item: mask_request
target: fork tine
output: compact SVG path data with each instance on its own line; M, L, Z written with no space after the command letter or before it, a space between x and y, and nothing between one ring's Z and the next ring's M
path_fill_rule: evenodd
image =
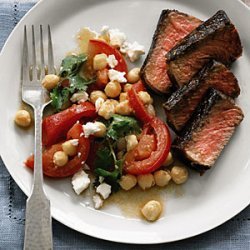
M29 75L28 62L29 64L28 59L28 48L27 37L27 33L26 24L24 27L24 31L23 48L22 63L22 67L21 78L23 83L28 81L29 79Z
M50 25L48 25L48 72L49 74L53 74L55 73L54 64L53 50L52 41L51 34Z
M42 80L44 78L45 74L45 66L44 53L43 38L43 28L41 24L40 27L40 49L41 63L41 67L40 72L41 70L40 79Z
M36 51L35 38L34 25L32 25L32 78L33 80L37 78L37 74L36 61Z

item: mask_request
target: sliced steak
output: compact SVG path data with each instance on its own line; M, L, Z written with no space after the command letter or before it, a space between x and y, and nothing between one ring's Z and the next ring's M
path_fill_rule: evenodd
M199 72L189 83L185 85L180 88L170 96L165 104L163 104L167 118L167 121L171 128L177 133L182 129L191 116L193 112L198 105L201 100L208 89L208 88L212 87L216 89L233 98L237 97L240 93L240 89L237 80L234 75L227 67L222 64L212 60L202 68Z
M167 68L165 56L166 52L167 52L176 45L177 42L184 37L201 24L200 20L192 16L179 12L175 10L163 10L159 19L156 30L153 37L151 46L147 56L142 67L141 72L141 76L145 83L153 90L157 93L168 93L171 86L172 85L167 74Z
M235 60L242 54L242 47L238 32L235 27L231 22L224 11L220 10L213 16L194 30L169 51L166 56L168 64L168 72L170 79L180 86L182 86L190 81L195 74L212 58L227 65L231 64Z
M237 106L236 106L231 98L227 97L220 92L214 89L210 89L201 103L195 111L184 130L182 132L180 136L175 139L172 146L176 153L180 156L193 168L200 172L203 172L213 166L216 160L234 132L237 125L238 126L244 117L241 109Z

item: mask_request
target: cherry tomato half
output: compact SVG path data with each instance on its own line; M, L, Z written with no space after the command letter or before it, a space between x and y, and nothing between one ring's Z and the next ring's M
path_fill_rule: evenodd
M125 172L130 174L137 175L150 173L161 167L163 163L167 157L170 150L171 143L171 139L169 130L165 123L157 118L153 118L149 123L145 125L142 134L142 136L137 146L126 154L124 165L123 167ZM147 136L149 132L151 136ZM145 145L147 142L148 148ZM145 146L147 149L146 151Z
M78 144L77 149L78 154L76 156L69 160L69 162L64 166L60 167L56 166L53 162L53 157L56 151L62 151L62 143L55 144L48 148L44 150L43 155L43 173L47 176L51 177L60 178L70 176L74 174L81 169L82 166L85 162L88 156L90 148L90 143L89 139L82 136L81 135L83 132L82 125L80 124L75 124L69 131L67 137L67 139L77 139L79 140ZM26 160L25 165L28 167L32 169L34 168L34 156L31 156Z
M52 145L56 143L61 140L65 139L67 133L70 128L80 119L84 117L95 117L96 113L96 112L95 108L93 104L89 102L85 102L78 105L73 105L69 108L65 110L55 114L47 117L43 119L43 125L42 123L43 133L43 145L48 146Z
M110 55L114 55L117 61L118 61L118 65L114 67L114 69L121 72L126 72L127 74L127 65L125 60L121 53L115 48L111 46L107 43L101 40L94 39L90 39L92 40L89 40L88 51L88 55L90 60L93 59L96 54L100 54L103 53L109 56Z

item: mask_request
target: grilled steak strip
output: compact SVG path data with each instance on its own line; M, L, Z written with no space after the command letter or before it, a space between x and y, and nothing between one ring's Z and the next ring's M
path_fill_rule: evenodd
M231 64L235 60L242 54L242 48L240 39L237 31L229 19L224 11L220 10L213 16L194 30L169 51L166 56L168 64L168 72L170 79L180 86L182 86L190 81L195 74L212 58L227 65Z
M236 106L231 98L227 97L220 92L214 89L210 89L203 100L197 108L188 123L188 124L178 137L174 140L172 147L179 156L183 159L193 168L200 172L203 172L213 166L216 160L234 132L237 125L239 125L243 118L242 110L237 106Z
M182 129L191 116L193 112L198 105L201 100L208 89L208 88L212 87L216 89L233 98L237 97L240 93L240 89L237 80L232 72L226 67L222 64L212 60L201 69L198 73L189 83L185 85L180 88L170 96L165 104L163 104L167 118L167 121L170 127L177 133Z
M144 82L153 90L157 93L168 93L172 85L167 74L167 67L165 57L166 52L168 52L171 48L175 46L178 41L188 34L198 26L201 22L200 20L192 16L179 12L175 10L163 10L160 16L157 26L156 30L153 37L151 46L147 56L142 67L141 72L141 76Z

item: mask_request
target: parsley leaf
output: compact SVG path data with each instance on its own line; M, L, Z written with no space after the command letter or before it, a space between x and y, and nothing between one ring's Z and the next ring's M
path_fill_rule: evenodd
M113 119L108 129L107 133L107 137L108 137L114 140L118 140L120 138L130 133L140 133L140 127L138 122L135 118L127 116L123 116L115 114L115 115L112 116Z
M53 89L50 94L50 98L52 99L52 105L57 111L61 110L64 104L69 101L70 97L76 92L81 91L86 91L89 84L93 83L95 79L88 79L81 75L80 74L80 69L83 63L87 61L87 56L83 54L81 54L77 56L75 55L65 57L61 63L60 76L69 81L69 86L67 87L63 87L60 85Z
M81 55L72 55L68 56L62 60L60 71L60 76L62 77L66 77L70 75L74 75L77 74L80 69L80 67L83 63L87 61L87 56L83 54L79 54Z
M118 182L122 174L122 170L123 160L117 160L116 156L113 149L113 146L109 140L106 140L104 144L100 147L96 153L96 158L94 164L95 169L95 173L97 177L96 183L98 184L99 180L98 182L99 176L105 177L104 178L105 182L111 185L112 189L112 191L118 191L120 187Z

